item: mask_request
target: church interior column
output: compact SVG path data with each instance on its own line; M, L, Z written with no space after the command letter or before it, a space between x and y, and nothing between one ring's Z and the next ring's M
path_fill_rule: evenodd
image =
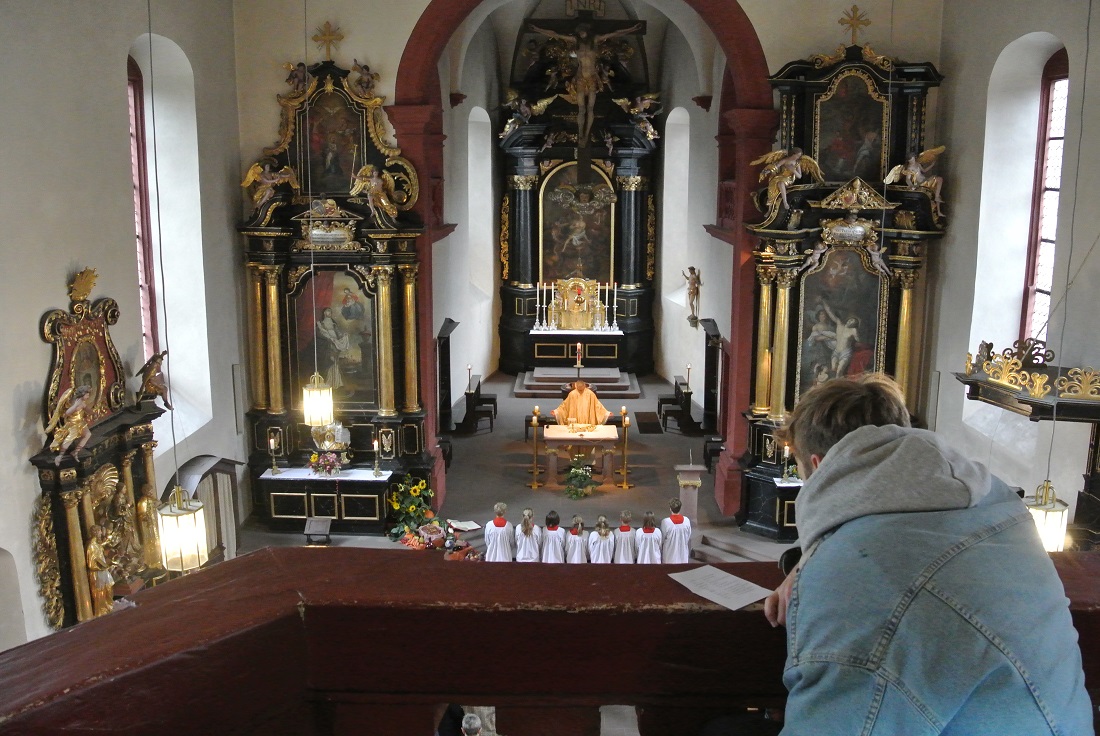
M527 172L528 168L535 169L533 164L529 167L516 167L524 172L509 176L510 189L510 219L509 228L511 235L509 247L509 280L513 285L523 288L531 288L537 279L538 268L535 263L536 240L533 236L535 217L535 200L538 178L537 174Z
M383 417L396 416L394 384L393 331L391 286L394 266L373 266L371 273L377 287L378 319L378 338L376 342L377 358L379 371L378 376L379 399L378 404L378 416Z
M261 270L254 263L247 266L248 287L247 304L248 314L252 409L262 410L267 408L267 392L264 348L263 311L263 286Z
M65 508L66 524L69 531L68 536L71 571L70 575L73 582L78 621L84 621L93 618L90 591L80 519L77 508L81 502L83 493L79 490L61 492L60 496Z
M772 282L776 280L777 270L773 265L757 265L757 276L760 287L757 322L758 326L756 352L755 400L752 407L753 414L762 416L768 414L770 406L770 387L772 356L770 338L772 303Z
M643 228L645 224L645 194L648 187L646 177L638 175L621 175L616 177L619 188L616 226L620 231L619 246L617 256L618 267L616 278L621 288L638 287L644 282L644 260L645 244L643 236Z
M775 421L782 421L786 415L786 399L788 364L790 288L797 276L797 271L785 269L777 269L776 278L777 285L774 328L772 343L771 382L770 405L767 417Z
M279 277L283 266L262 266L265 285L267 316L266 320L268 389L269 399L268 412L274 414L285 414L282 376L280 328L279 314L280 310Z
M913 289L916 283L918 272L914 270L905 270L897 269L894 273L900 287L900 301L898 323L897 347L895 361L895 379L901 388L905 397L907 405L912 406L913 397L910 385L910 366L912 354L912 343Z
M403 412L417 412L421 410L418 394L418 382L417 371L418 363L416 333L417 304L416 299L416 283L418 266L414 264L403 264L398 266L403 282L404 304L405 385Z

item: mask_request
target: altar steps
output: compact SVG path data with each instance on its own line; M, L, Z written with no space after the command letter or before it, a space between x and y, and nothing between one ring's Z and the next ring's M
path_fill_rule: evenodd
M563 387L577 379L577 368L547 367L519 373L516 378L513 389L513 396L517 398L534 398L561 399L563 395ZM580 373L581 379L588 383L601 400L622 399L634 399L642 397L642 391L636 376L631 373L625 373L616 368L581 368Z

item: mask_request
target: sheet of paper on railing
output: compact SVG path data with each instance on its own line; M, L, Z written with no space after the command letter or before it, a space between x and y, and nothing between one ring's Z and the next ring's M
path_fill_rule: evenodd
M447 519L447 525L458 531L465 532L473 531L482 528L481 525L473 521L463 521L451 519Z
M789 477L785 479L781 478L775 478L774 482L776 486L781 488L800 487L803 485L803 481L796 477Z
M763 599L769 595L772 591L708 565L694 568L684 572L670 573L670 577L697 595L732 610L738 610Z

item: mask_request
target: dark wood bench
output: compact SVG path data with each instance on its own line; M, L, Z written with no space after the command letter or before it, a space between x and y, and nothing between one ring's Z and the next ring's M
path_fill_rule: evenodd
M686 380L677 375L674 384L675 394L673 394L676 402L660 404L659 412L662 428L667 431L669 418L675 420L681 433L692 434L699 432L700 426L691 416L691 402L692 392Z
M457 431L466 434L471 434L477 431L482 419L488 419L490 424L490 432L494 429L495 407L495 395L493 395L494 405L488 407L482 396L490 396L487 394L483 395L481 391L481 384L482 376L473 374L469 380L465 394L465 414L462 421L457 427Z

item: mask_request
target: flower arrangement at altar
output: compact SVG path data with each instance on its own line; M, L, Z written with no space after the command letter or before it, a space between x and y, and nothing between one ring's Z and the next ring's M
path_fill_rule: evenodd
M565 493L570 499L578 500L590 496L594 487L598 486L599 482L592 478L592 468L586 464L586 457L582 455L574 455L565 479Z
M330 452L321 453L313 452L310 456L308 466L315 474L329 476L339 475L341 464L340 459L337 454Z
M389 506L388 517L394 522L388 533L391 539L398 540L408 534L419 536L418 530L433 520L435 515L431 508L431 500L434 495L426 480L407 475L394 491L386 499Z

